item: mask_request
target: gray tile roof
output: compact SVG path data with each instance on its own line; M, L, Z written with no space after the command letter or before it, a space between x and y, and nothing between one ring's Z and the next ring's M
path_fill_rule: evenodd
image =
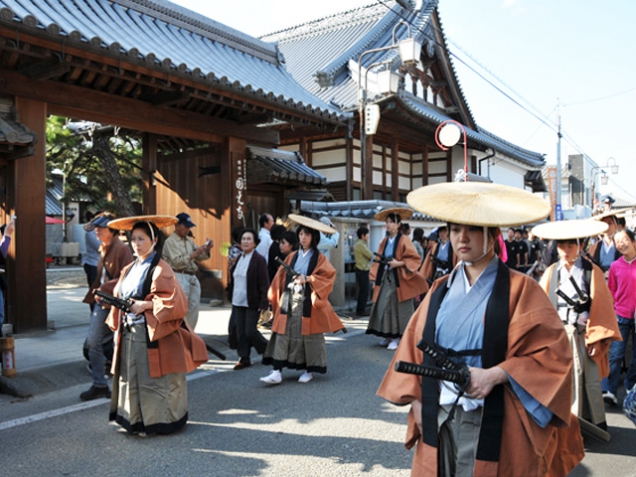
M504 140L482 128L478 127L477 131L470 128L466 128L467 136L474 141L485 146L492 148L513 158L535 167L542 167L545 163L543 154L535 152L522 148ZM406 91L400 91L397 97L399 101L408 106L411 111L424 118L436 124L440 124L445 121L452 119L424 100Z
M244 96L273 101L285 109L299 109L313 115L333 120L344 117L342 112L316 97L299 85L284 67L280 53L275 46L259 40L164 0L0 0L0 24L19 27L20 31L31 32L88 50L99 49L101 53L167 71L173 74L235 91ZM240 8L236 4L230 8Z
M314 201L301 201L300 208L303 213L310 214L318 218L324 216L332 218L357 219L373 220L374 216L379 212L388 208L394 208L398 207L407 208L411 208L407 203L389 201L381 200L365 200L363 201L320 202ZM415 211L409 220L419 220L429 222L439 222L439 220L416 211Z
M389 0L320 19L261 37L261 39L275 43L285 56L288 69L299 83L322 99L338 106L344 111L352 111L358 109L358 85L349 68L349 61L358 62L361 54L370 49L392 45L393 28L401 19L410 22L412 36L423 44L423 51L427 50L431 53L440 46L432 42L433 33L432 16L437 7L438 0L422 1L421 9L416 11L404 10L394 0ZM468 134L473 141L496 150L533 167L540 167L544 165L543 155L514 145L477 126L477 130L469 129ZM425 120L437 124L452 118L436 109L430 104L405 91L400 91L399 98L408 109ZM397 68L398 52L394 49L364 56L362 63L364 68L375 62L396 60L392 68ZM450 59L450 73L457 86L460 99L470 113ZM406 38L406 28L397 28L396 41Z
M318 186L322 186L326 185L330 182L323 176L307 166L302 157L298 152L293 152L277 149L248 146L247 180L248 184L265 179L269 182L276 182L297 183L305 185Z

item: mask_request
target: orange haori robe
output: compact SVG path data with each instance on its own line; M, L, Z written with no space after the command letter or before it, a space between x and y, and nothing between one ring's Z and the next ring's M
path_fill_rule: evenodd
M396 237L395 251L394 256L397 261L403 261L406 265L396 269L398 281L397 288L398 301L401 302L415 297L427 292L429 287L426 280L419 270L421 259L409 237L398 233ZM385 270L381 270L379 262L374 262L370 270L370 281L378 285L378 275L386 272ZM378 253L383 255L389 237L384 237L378 248ZM373 295L373 301L376 302L378 298L380 290L380 286L374 286Z
M332 291L336 275L336 271L324 254L314 249L314 255L310 260L306 286L310 286L311 311L309 317L303 314L301 334L305 336L312 334L335 332L344 329L344 325L341 321L328 300L329 295ZM281 310L281 306L288 279L284 269L281 265L274 277L268 291L268 298L271 303L273 316L272 332L285 335L286 331L287 319L288 315ZM285 262L290 265L297 252L293 252L286 258ZM315 267L311 268L315 259Z
M436 269L433 263L433 258L437 252L439 246L439 242L437 242L432 245L423 262L421 269L421 273L427 280L432 281L435 274ZM449 242L450 249L449 253L450 253L449 261L451 265L451 270L457 265L458 261L457 257Z
M518 272L507 270L510 278L509 322L505 360L498 364L504 371L539 402L553 413L553 418L546 428L541 428L527 412L509 384L504 385L503 392L504 413L502 425L501 446L498 461L475 460L474 477L531 477L564 477L582 460L584 453L578 420L571 412L572 374L572 354L565 331L554 308L545 294L534 280ZM406 405L422 398L422 377L394 371L395 362L399 360L417 363L423 363L423 352L416 346L422 338L432 296L439 287L446 285L447 276L436 281L411 320L377 393L381 397L397 405ZM409 449L416 445L411 476L434 477L438 474L437 448L424 443L411 409L408 418L408 425L405 445Z
M187 299L170 266L161 258L153 270L152 281L149 294L144 299L153 303L153 308L144 312L150 342L157 342L157 347L148 348L148 357L150 373L150 377L156 378L173 373L188 373L209 360L205 343L185 322L184 317L188 308ZM122 326L122 311L113 306L105 323L115 332L115 346L112 365L112 373L117 372ZM120 286L129 269L133 266L134 262L123 268L115 290L115 296L118 296Z
M622 341L613 304L613 298L604 278L604 274L600 267L588 261L592 267L592 272L590 277L589 292L591 302L588 320L586 325L585 342L586 347L592 347L596 351L591 358L598 367L601 380L609 375L609 350L611 341ZM542 277L540 285L548 295L554 269L558 264L558 262L549 267Z

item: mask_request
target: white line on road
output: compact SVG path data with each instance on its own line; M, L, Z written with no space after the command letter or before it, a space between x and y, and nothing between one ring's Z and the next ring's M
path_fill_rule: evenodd
M0 431L39 421L72 413L99 406L100 405L110 403L110 399L105 398L101 398L91 401L77 404L54 410L44 412L0 423ZM212 375L221 372L218 370L209 370L205 371L200 371L187 376L187 381L191 381Z
M44 412L0 423L0 431L39 421L72 413L99 406L111 402L106 398L102 398L91 401L77 404L54 410ZM209 369L198 371L187 376L187 381L192 381L222 372L229 371L231 368L225 369ZM347 338L365 333L365 329L353 329L347 334ZM326 340L334 342L345 340L341 337L330 337Z

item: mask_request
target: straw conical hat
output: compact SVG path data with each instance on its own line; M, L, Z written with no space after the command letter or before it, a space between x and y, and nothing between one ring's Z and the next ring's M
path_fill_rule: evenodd
M634 208L635 207L624 207L626 208L617 209L613 209L609 211L601 213L602 214L594 215L592 218L595 220L602 220L602 219L607 217L614 216L618 217L622 216Z
M476 182L451 182L424 186L409 193L407 197L407 203L414 209L425 214L448 222L467 225L495 227L514 226L528 224L542 220L550 214L550 204L542 198L524 190L499 184Z
M401 207L396 207L392 208L385 209L377 213L374 217L374 219L383 222L385 222L389 214L396 214L400 216L402 220L410 218L413 214L413 210L409 208Z
M570 240L595 236L602 234L608 229L608 225L603 222L586 219L580 220L573 220L550 222L538 225L532 229L532 234L543 239L554 240Z
M141 216L135 216L116 219L108 223L109 228L121 230L132 230L135 223L147 221L155 224L159 228L161 228L176 224L178 221L177 217L165 215L145 215Z
M329 226L317 220L307 217L296 214L289 214L288 217L291 220L296 223L327 234L332 234L336 231Z

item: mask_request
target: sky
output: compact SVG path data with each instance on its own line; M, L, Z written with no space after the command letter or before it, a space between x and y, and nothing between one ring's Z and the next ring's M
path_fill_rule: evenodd
M547 164L557 164L557 122L560 114L563 137L561 144L561 160L564 165L569 154L586 154L609 175L609 184L600 188L600 192L636 202L636 149L633 144L636 118L636 29L633 25L636 15L636 0L608 0L601 2L588 0L439 0L438 10L458 79L476 123L481 127L512 143L545 154ZM176 3L252 36L258 36L376 2L378 0L323 0L319 2L287 0L171 0ZM619 167L618 174L612 175L608 166L615 162Z

